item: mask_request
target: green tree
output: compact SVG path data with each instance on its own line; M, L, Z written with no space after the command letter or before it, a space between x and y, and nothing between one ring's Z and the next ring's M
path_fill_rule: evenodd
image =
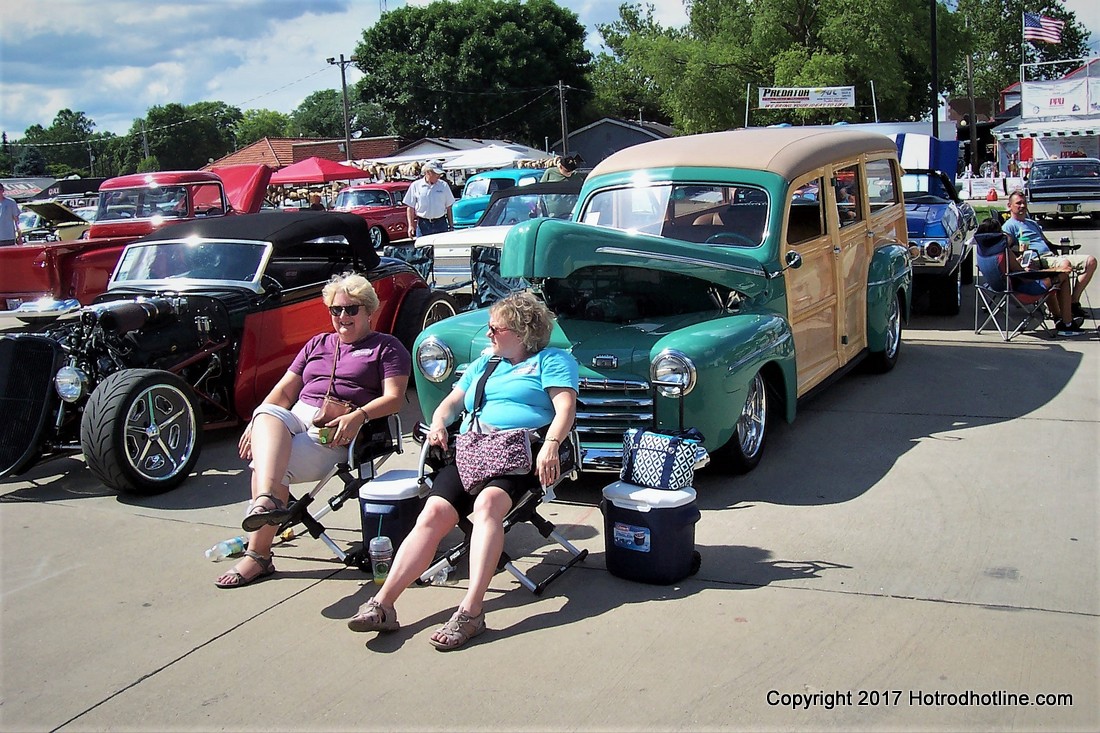
M642 68L624 62L626 45L631 37L640 36L649 37L667 35L675 39L677 32L660 28L653 19L653 5L644 7L622 4L620 8L620 18L615 22L596 26L608 51L599 53L593 62L588 77L594 92L589 115L593 120L606 116L632 119L638 116L645 120L668 123L672 121L662 107L661 95L652 78Z
M244 147L266 137L278 138L287 137L291 128L291 119L289 115L266 109L244 110L240 120L235 127L235 140L237 148Z
M75 112L69 109L62 109L56 115L50 126L44 129L41 125L33 125L26 130L19 144L38 146L45 160L50 173L59 178L74 174L85 176L89 175L89 159L87 145L95 125L83 112Z
M974 93L976 97L997 99L1001 91L1020 79L1021 62L1031 63L1081 59L1088 56L1088 31L1059 0L959 0L956 12L957 24L964 27L965 49L970 53L972 61ZM1026 11L1066 21L1060 44L1023 41L1022 14ZM1027 80L1059 78L1080 64L1070 61L1028 68ZM968 93L964 55L955 66L948 70L947 87L954 96L964 96Z
M378 105L392 117L392 133L411 138L434 135L496 137L540 142L560 132L559 100L555 90L559 80L572 89L566 100L573 115L590 100L591 90L585 75L591 56L584 48L585 30L574 13L549 0L460 0L456 2L437 1L423 7L406 6L387 13L363 34L363 42L356 48L357 66L366 74L356 87L363 101Z
M344 133L342 95L339 91L329 89L316 91L305 98L301 104L291 113L290 135L297 137L343 138Z
M21 147L12 173L17 177L38 177L47 175L47 162L45 157L39 148L34 146Z

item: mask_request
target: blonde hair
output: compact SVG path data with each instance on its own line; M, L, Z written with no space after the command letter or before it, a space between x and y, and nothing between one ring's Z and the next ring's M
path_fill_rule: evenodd
M512 330L524 345L527 351L532 354L539 352L549 344L554 321L553 316L545 304L531 293L526 291L511 294L490 306L490 315L496 318L504 327Z
M349 297L365 307L368 315L372 314L378 309L380 302L375 290L367 278L353 272L346 272L338 275L334 275L322 290L322 297L327 307L331 306L336 294L342 291Z

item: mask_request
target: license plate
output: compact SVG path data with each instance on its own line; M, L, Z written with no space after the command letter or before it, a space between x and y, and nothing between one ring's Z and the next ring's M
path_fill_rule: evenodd
M18 298L7 298L6 301L7 310L16 310L23 304L23 300Z
M1058 209L1059 213L1068 214L1077 213L1080 209L1080 204L1059 204Z

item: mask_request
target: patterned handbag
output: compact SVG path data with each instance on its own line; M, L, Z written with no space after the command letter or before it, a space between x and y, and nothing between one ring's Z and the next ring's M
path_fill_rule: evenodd
M629 429L623 436L623 460L620 478L628 483L657 489L676 490L691 486L693 482L694 469L701 444L701 440L634 429Z

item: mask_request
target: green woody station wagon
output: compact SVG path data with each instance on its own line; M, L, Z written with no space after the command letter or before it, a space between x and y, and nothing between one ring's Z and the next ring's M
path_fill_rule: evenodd
M775 419L794 420L799 399L862 360L879 372L892 370L900 353L902 322L909 314L912 273L907 247L905 214L895 143L885 136L853 130L766 128L679 137L632 146L605 159L587 177L571 222L544 218L518 224L507 236L502 252L501 275L524 278L558 317L551 343L572 353L580 367L577 425L586 470L618 470L624 430L635 427L674 431L682 426L698 428L717 468L743 473L758 464ZM415 343L415 377L423 415L431 415L467 364L488 348L487 309L451 317L426 329Z

